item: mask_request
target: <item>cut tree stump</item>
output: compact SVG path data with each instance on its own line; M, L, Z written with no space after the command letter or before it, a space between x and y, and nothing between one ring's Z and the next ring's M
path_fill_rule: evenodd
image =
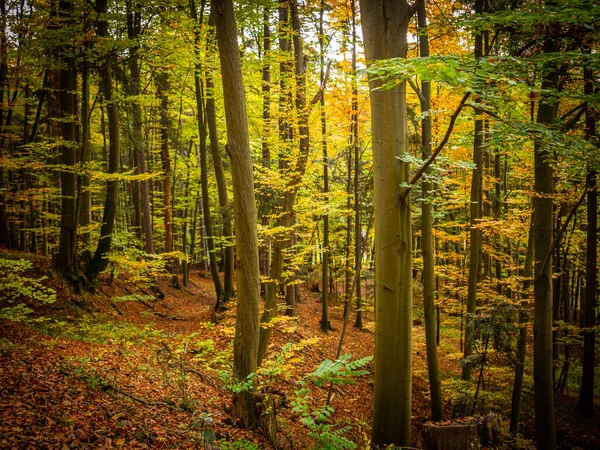
M473 417L459 422L441 423L425 423L422 431L425 450L462 450L479 449L483 447L494 447L500 443L500 427L499 418L494 414L490 414L482 417Z

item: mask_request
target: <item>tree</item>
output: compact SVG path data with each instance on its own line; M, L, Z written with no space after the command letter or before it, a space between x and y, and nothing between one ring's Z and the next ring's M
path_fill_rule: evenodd
M583 309L584 343L583 363L582 376L577 409L588 415L593 415L594 409L595 335L593 328L595 324L595 314L597 283L597 247L598 225L597 174L592 164L588 161L588 171L586 179L587 195L587 220L586 243L586 285ZM585 113L586 137L593 146L597 146L596 128L597 110L587 105ZM584 67L584 95L591 96L595 92L593 79L594 75L593 67ZM591 51L587 47L586 52Z
M470 241L468 287L466 307L467 315L467 324L465 330L464 357L465 359L462 372L462 380L468 380L471 376L472 365L468 360L473 351L473 343L475 331L473 325L473 317L476 312L477 300L477 292L480 270L481 248L481 231L479 227L479 222L481 218L482 189L483 177L483 136L484 130L482 117L476 117L474 127L473 160L474 167L472 177L470 195ZM474 54L476 61L483 57L483 36L481 31L476 34ZM483 14L483 0L475 0L475 14Z
M412 360L412 243L410 201L409 195L399 200L403 190L401 184L409 181L409 165L397 158L407 153L407 125L405 81L388 90L379 90L382 81L369 77L374 167L375 243L375 294L376 298L375 365L375 384L372 445L382 447L389 444L404 446L410 444L411 414ZM407 32L409 21L415 10L406 1L386 2L379 0L361 0L360 5L366 58L368 64L377 60L407 57Z
M77 73L74 54L75 50L72 46L64 44L68 47L63 49L64 60L60 72L59 100L61 112L61 128L63 142L61 146L62 161L64 165L71 169L61 172L61 224L59 250L56 267L69 277L74 277L76 270L76 227L77 223L76 208L76 201L77 183L76 176L72 169L75 165L77 158L77 146L75 117L77 109L76 92ZM60 21L62 26L72 29L74 10L72 0L63 0L58 3Z
M143 175L147 173L143 136L141 107L137 98L140 94L140 66L139 55L140 47L138 41L141 31L142 10L136 10L136 6L140 9L140 4L134 4L134 0L129 0L126 2L127 10L127 23L128 37L131 43L129 50L129 56L128 63L130 72L129 85L128 84L129 94L133 97L131 105L132 121L132 144L137 173ZM144 244L145 252L149 254L154 254L154 249L151 212L150 208L149 187L148 180L140 180L139 184L141 211L141 227L144 238Z
M423 267L423 298L427 356L431 401L432 420L440 422L443 418L443 411L440 376L436 341L434 303L435 291L434 268L433 226L432 182L424 177L422 184L422 245ZM421 88L421 111L424 117L421 126L421 139L423 159L427 160L431 155L432 121L429 115L431 100L431 83L423 80ZM419 41L420 57L429 57L429 41L427 31L427 22L426 9L423 3L418 11ZM432 173L429 168L427 174Z
M534 380L535 402L536 439L538 447L551 450L557 448L554 415L554 399L552 379L552 259L554 229L553 202L553 169L551 163L548 143L538 139L534 143L534 185L533 212L534 222L533 226L535 258L534 271ZM556 118L557 103L555 98L547 94L540 98L537 115L537 123L550 126ZM558 89L558 71L554 62L546 63L542 84L542 89L546 92ZM548 54L556 51L555 45L552 39L547 39L544 44L544 53ZM548 26L548 37L557 32L556 23Z
M234 346L234 361L233 372L237 380L244 381L256 370L258 358L259 324L259 305L260 285L257 230L257 213L255 200L251 153L248 132L248 122L240 57L237 41L237 32L232 0L217 0L212 3L212 13L214 14L223 80L224 99L228 139L227 152L231 160L234 206L236 246L238 263L237 280L237 296L236 328ZM253 426L257 421L253 391L244 391L234 394L233 405L233 413L249 426Z
M99 240L96 250L86 269L86 276L92 282L108 265L107 257L110 252L118 203L118 178L112 178L106 182L106 194ZM108 173L112 175L119 173L120 153L120 122L118 106L113 98L112 69L114 57L110 52L105 58L100 70L101 88L106 107L108 122L109 138ZM108 38L108 22L105 16L107 9L108 0L96 0L95 10L99 16L97 24L97 33L100 38Z

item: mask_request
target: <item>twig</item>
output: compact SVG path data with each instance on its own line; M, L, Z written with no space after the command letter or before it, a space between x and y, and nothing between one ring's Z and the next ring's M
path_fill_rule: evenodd
M106 384L104 387L105 390L112 390L133 400L148 406L164 406L171 410L176 411L179 409L175 407L166 402L145 400L125 391L122 390L111 384Z
M541 273L543 273L547 266L552 255L560 243L563 236L571 220L578 208L583 202L588 191L586 187L583 191L578 201L573 208L567 217L566 220L560 230L553 242L552 246L545 258L542 266Z
M439 154L443 149L448 141L455 125L456 120L466 103L472 92L468 92L463 97L461 101L452 115L446 132L443 139L429 158L425 163L413 177L410 182L410 186L400 195L401 202L405 200L413 186L417 183L429 167L435 160Z
M324 75L323 81L319 89L310 102L307 108L307 116L310 116L314 106L318 103L323 95L324 91L326 87L330 72L332 61L329 61L327 65L326 71Z

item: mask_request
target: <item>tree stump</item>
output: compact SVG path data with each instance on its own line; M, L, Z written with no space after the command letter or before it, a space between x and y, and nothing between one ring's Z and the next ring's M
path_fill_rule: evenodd
M452 422L447 424L441 423L425 423L422 431L425 450L456 450L479 449L483 446L485 447L498 445L500 441L500 425L498 417L493 413L487 416L470 418L459 422Z

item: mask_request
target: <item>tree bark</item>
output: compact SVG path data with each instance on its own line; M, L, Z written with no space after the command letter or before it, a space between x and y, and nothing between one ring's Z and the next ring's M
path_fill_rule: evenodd
M61 149L62 163L68 167L74 167L77 160L76 125L75 121L76 109L76 81L77 77L75 60L72 54L73 49L66 48L64 54L64 64L60 70L59 99L61 114L61 127L63 142ZM76 214L76 174L71 171L62 171L61 176L61 218L59 251L56 266L61 272L70 277L75 277L76 265L75 259L76 237L75 229L77 219ZM62 21L72 22L74 4L69 0L60 0L59 5L59 16Z
M133 127L132 132L132 143L137 174L143 175L147 173L142 124L142 113L138 98L140 94L140 82L139 45L136 41L141 33L141 19L142 15L141 11L135 11L134 0L128 0L126 4L127 10L127 20L128 38L133 43L129 49L129 57L128 62L130 73L129 88L129 92L132 97L131 107ZM149 184L148 180L142 180L137 182L139 185L141 209L141 226L144 239L144 248L146 253L153 254L154 250L152 222L149 193Z
M431 410L432 420L437 422L443 420L443 411L440 374L437 350L435 310L434 250L433 241L433 206L431 200L432 182L423 178L422 185L422 246L423 268L423 294L425 329L428 369L431 400ZM431 97L431 83L423 80L421 90L423 98L421 102L421 112L424 117L422 121L422 136L421 136L423 159L428 160L431 155L432 125L431 118L428 113L430 109ZM427 32L427 24L426 9L423 3L418 10L419 39L420 57L429 57L429 42ZM432 169L428 169L426 173L430 173Z
M240 56L237 39L237 33L232 0L218 0L211 3L215 19L222 74L228 143L227 148L231 163L234 198L235 233L238 262L237 283L238 296L236 318L236 331L234 345L234 375L237 380L243 381L256 370L259 335L259 307L260 285L257 231L257 213L254 195L253 168L248 132L248 122ZM249 426L254 426L257 420L253 390L233 394L233 414L242 420Z
M466 361L473 353L473 344L475 331L473 325L473 316L476 312L477 300L477 288L480 271L481 241L481 232L478 227L481 217L483 169L483 122L482 118L476 118L474 125L473 163L475 166L472 173L470 200L470 240L468 286L467 300L466 304L467 320L465 331L464 357ZM483 36L480 31L475 37L475 45L474 56L477 61L483 56ZM472 364L463 361L462 379L467 380L471 379ZM483 11L483 0L475 0L475 13L481 15Z
M223 165L217 131L216 112L214 96L214 86L211 72L206 78L207 93L205 114L208 125L211 153L215 170L220 211L223 225L223 237L228 241L223 250L224 254L223 267L224 276L223 291L223 301L227 301L234 296L234 284L233 280L234 260L234 253L233 242L229 242L233 237L233 229L231 216L229 208L229 201L226 182L225 173Z
M582 376L577 409L587 415L594 415L594 383L595 361L595 332L593 328L595 324L595 312L597 288L597 239L598 229L597 172L592 169L590 163L586 179L587 187L587 220L586 243L586 286L583 307L583 324L585 328L584 335L583 364ZM587 105L586 112L586 138L592 141L593 145L597 145L596 134L596 126L597 112ZM591 68L585 67L584 72L584 94L588 96L594 94L594 74Z
M118 194L118 180L107 180L107 185L100 236L96 250L86 269L86 277L92 281L96 278L98 274L106 268L108 264L107 256L110 251L117 212ZM120 124L118 106L113 99L112 73L113 57L107 56L100 70L100 84L106 106L109 136L108 173L115 174L119 172L120 150ZM108 23L104 16L107 10L107 0L96 0L96 11L100 17L97 23L97 35L103 38L108 38Z
M553 171L549 155L550 146L539 139L534 142L534 195L533 199L535 264L534 265L534 386L536 437L538 447L550 450L556 449L552 375L552 245L554 232L553 201ZM544 125L551 125L556 117L556 100L547 94L542 94L538 107L537 122ZM553 62L545 67L546 72L542 82L542 92L558 89L558 72ZM544 45L544 52L548 53L556 51L553 39L547 39Z
M523 381L526 352L527 330L526 313L524 309L526 304L525 301L521 303L521 309L519 312L519 334L517 344L515 374L512 398L511 406L510 431L513 434L517 432L519 420ZM523 275L524 279L523 286L523 296L527 299L529 290L531 285L531 278L533 274L534 245L533 232L533 220L529 230L527 250L524 264Z
M325 95L324 92L320 99L321 144L323 157L323 190L325 198L326 208L323 218L323 239L322 262L322 294L321 298L322 306L322 311L320 323L321 330L326 333L330 330L329 309L329 297L328 293L330 249L329 238L329 215L328 211L329 181L329 165L327 139L327 119L325 107ZM321 86L324 82L325 70L325 52L323 22L325 3L321 0L320 4L319 21L319 38L320 60L320 78Z
M373 448L389 445L404 446L410 445L412 370L412 241L410 209L410 196L400 200L403 189L400 184L409 181L408 165L397 158L408 151L405 82L389 90L376 90L382 82L370 78L373 152L374 164L375 250L376 306L374 405L372 443ZM361 0L360 5L366 58L368 62L394 57L405 57L407 50L407 29L412 14L406 1L384 2L377 0Z
M202 68L200 62L200 23L198 22L195 1L190 1L191 14L196 23L195 32L195 47L196 51L195 74L196 103L197 107L198 127L199 140L198 155L200 169L202 194L203 220L209 259L209 265L217 298L214 310L221 309L223 298L223 287L219 276L215 250L215 238L212 227L212 220L210 212L210 201L208 189L207 148L206 142L207 134L207 121L205 115L204 96L204 92L201 79Z
M173 250L173 224L171 198L171 164L169 150L169 137L170 121L168 107L169 109L169 86L168 75L166 71L161 69L156 76L157 95L160 101L159 114L161 151L162 175L163 199L163 218L165 230L164 253L171 253Z

